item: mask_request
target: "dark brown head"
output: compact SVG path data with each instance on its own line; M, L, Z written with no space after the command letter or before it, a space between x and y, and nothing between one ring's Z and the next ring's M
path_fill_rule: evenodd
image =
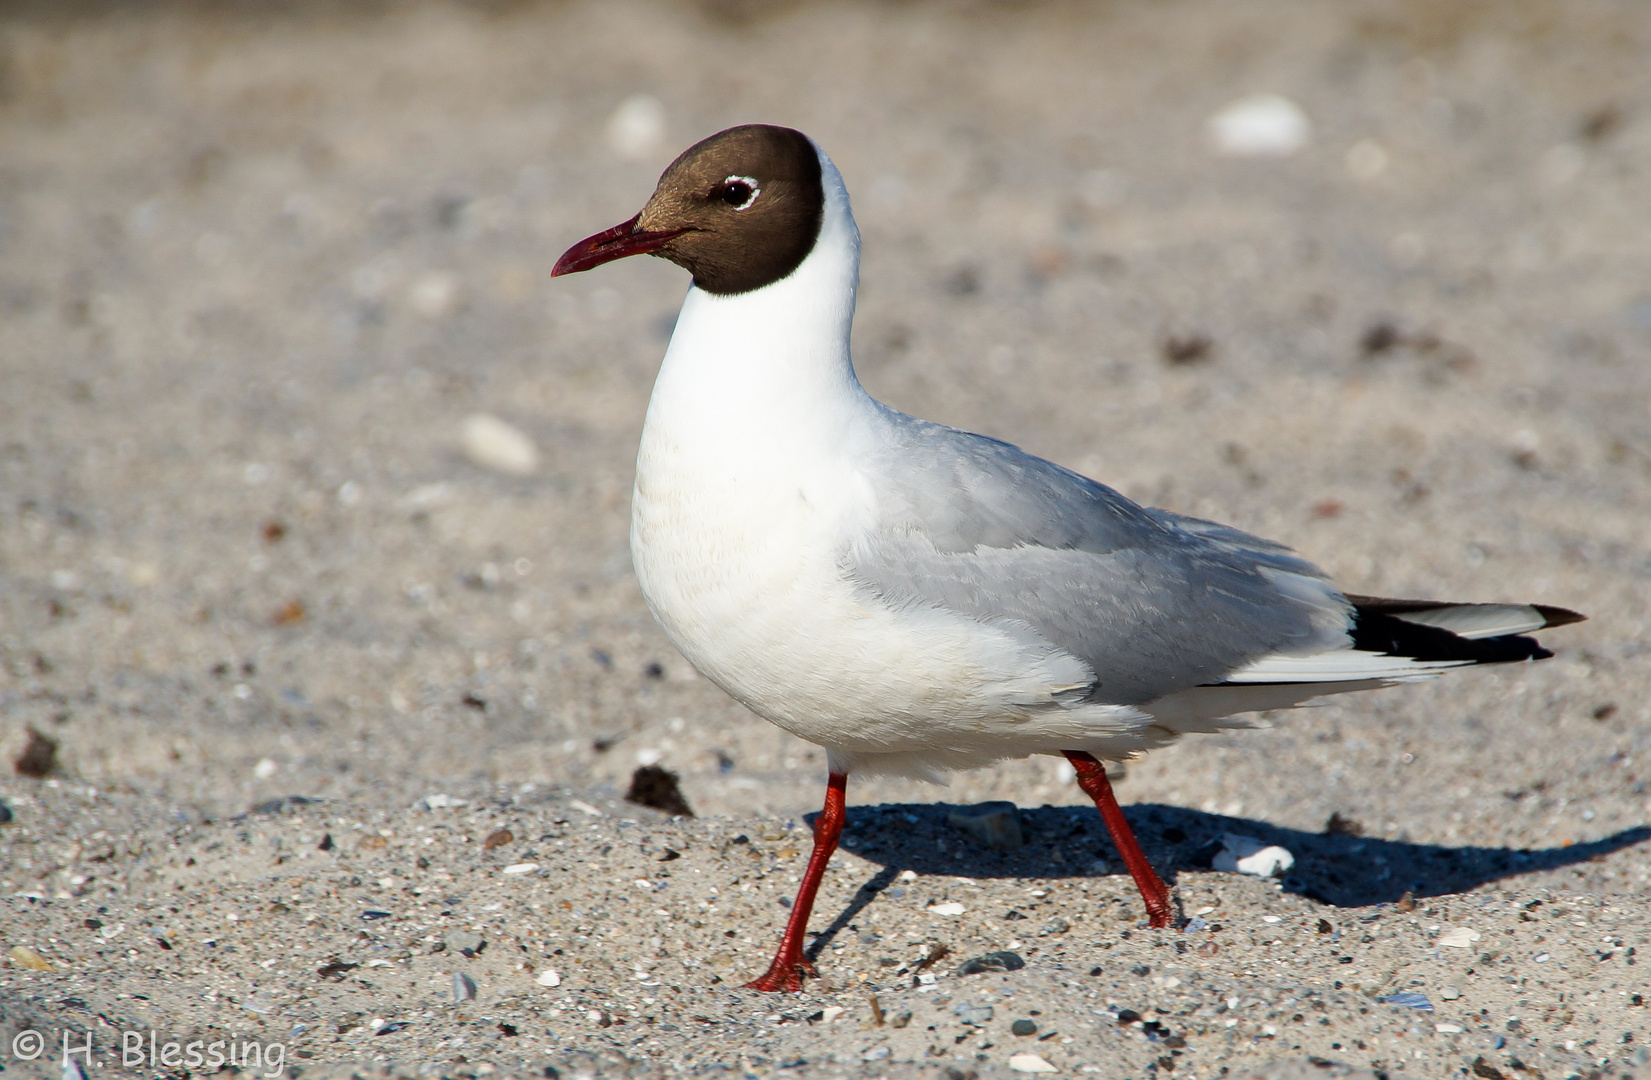
M692 272L695 285L708 292L726 295L751 291L788 276L808 256L819 234L824 205L821 165L813 144L797 130L768 125L747 125L727 129L690 147L665 170L651 199L636 217L574 245L556 262L552 276L582 271L625 256L646 253L664 257Z

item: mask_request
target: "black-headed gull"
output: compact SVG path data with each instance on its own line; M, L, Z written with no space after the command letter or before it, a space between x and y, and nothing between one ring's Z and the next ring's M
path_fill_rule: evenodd
M776 958L752 989L796 991L809 973L803 938L818 885L842 830L847 775L855 771L923 776L1036 754L1065 755L1100 811L1157 928L1172 922L1170 896L1137 845L1099 762L1125 758L1189 733L1217 730L1235 713L1293 707L1314 697L1431 677L1456 665L1536 659L1551 655L1524 633L1581 619L1568 610L1533 604L1456 604L1347 596L1286 547L1222 525L1139 506L1108 487L999 441L906 416L870 398L857 380L849 353L859 254L859 235L840 173L810 138L787 128L748 124L696 143L669 166L638 216L572 246L554 266L558 276L643 252L671 260L694 274L647 409L637 465L630 544L645 599L669 638L704 675L761 716L828 751L830 780L810 859Z

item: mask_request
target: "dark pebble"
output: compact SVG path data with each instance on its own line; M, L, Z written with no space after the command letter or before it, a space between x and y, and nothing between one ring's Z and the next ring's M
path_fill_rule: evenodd
M1034 1035L1038 1030L1038 1025L1034 1021L1027 1019L1021 1019L1013 1022L1011 1026L1011 1032L1014 1036L1023 1037Z
M639 767L633 774L630 787L625 796L626 801L676 816L693 817L694 813L680 790L678 774L657 765Z
M988 953L965 961L956 968L955 975L964 976L982 973L1020 970L1025 967L1025 961L1016 953L1007 950Z

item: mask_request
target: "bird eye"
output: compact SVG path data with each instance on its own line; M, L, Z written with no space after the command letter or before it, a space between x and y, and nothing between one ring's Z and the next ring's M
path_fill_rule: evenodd
M755 180L748 177L730 176L712 193L712 197L725 203L737 211L745 210L752 205L760 193Z

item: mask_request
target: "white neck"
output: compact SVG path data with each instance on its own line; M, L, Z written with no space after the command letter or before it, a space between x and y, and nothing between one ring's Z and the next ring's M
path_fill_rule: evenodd
M840 174L823 152L820 156L825 202L819 237L808 257L786 278L748 293L721 297L692 286L687 294L650 401L646 424L659 436L661 424L684 436L683 427L730 436L730 426L762 439L773 436L775 426L794 430L800 417L838 424L871 403L854 374L849 345L858 274L859 236Z

